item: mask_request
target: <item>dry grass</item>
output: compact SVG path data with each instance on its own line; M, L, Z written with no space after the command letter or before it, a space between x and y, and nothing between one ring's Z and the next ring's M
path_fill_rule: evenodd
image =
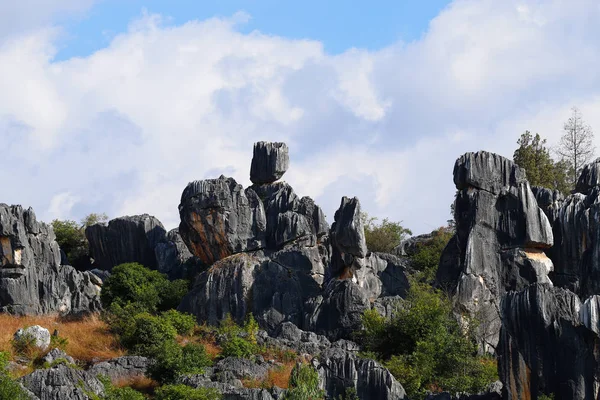
M133 377L134 378L116 380L112 382L114 386L119 387L130 387L135 390L146 394L150 394L154 393L154 390L159 386L158 382L143 376Z
M124 355L124 350L119 346L117 338L109 331L107 325L97 316L93 315L77 320L68 320L54 316L26 316L22 317L5 314L0 314L0 351L7 351L12 353L11 341L14 333L20 328L35 325L39 325L46 328L52 333L57 329L60 337L68 339L68 343L65 350L71 356L78 360L86 362L105 360Z
M293 369L296 364L296 361L290 361L285 363L279 367L273 368L269 370L267 378L263 380L243 380L244 386L248 388L264 388L268 389L276 386L283 389L287 389L289 384L290 377Z

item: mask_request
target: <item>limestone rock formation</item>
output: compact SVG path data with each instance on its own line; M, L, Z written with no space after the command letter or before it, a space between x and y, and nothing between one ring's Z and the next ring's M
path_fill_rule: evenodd
M314 365L319 373L322 387L326 392L328 398L339 398L344 395L348 388L354 389L359 399L364 400L396 400L407 399L406 394L402 386L387 369L375 361L359 357L353 352L339 346L344 343L338 343L326 350L315 359Z
M157 268L159 272L166 274L171 279L182 279L192 277L203 268L203 263L190 252L180 235L178 229L173 229L167 233L165 241L157 244L154 250L157 262Z
M233 254L261 249L265 247L266 220L263 205L256 193L250 189L245 190L233 179L222 176L219 178L193 182L188 185L183 192L179 209L181 220L179 231L182 238L193 255L199 257L202 262L208 265Z
M275 142L258 142L254 144L254 152L251 167L250 178L253 183L258 184L272 183L280 179L287 170L289 165L289 159L288 148L285 143Z
M548 253L554 263L555 269L553 276L554 283L558 286L567 288L575 292L583 299L596 294L600 294L600 179L598 173L600 169L600 158L584 167L578 180L575 192L563 200L557 200L552 206L552 212L554 216L553 229L556 244Z
M10 206L0 203L0 311L18 314L37 314L58 313L63 315L87 313L100 310L101 306L99 296L101 280L90 272L80 272L69 266L61 264L60 250L51 227L43 223L38 222L32 208L25 210L20 206Z
M500 328L499 305L503 294L511 290L520 290L532 283L551 283L547 275L554 267L543 251L553 245L553 234L547 217L539 207L522 170L509 160L492 153L479 152L463 154L456 162L454 169L454 181L458 190L455 204L456 234L443 252L436 284L454 294L455 312L465 325L473 318L479 321L478 338L482 349L493 352L498 341Z
M304 326L304 315L310 313L309 300L320 292L320 285L323 279L324 268L318 247L286 249L266 255L264 252L242 253L230 256L215 263L209 269L198 276L193 288L182 301L179 310L195 314L199 321L215 325L229 313L237 322L243 322L247 313L252 312L262 328L271 332L282 322L289 321L299 326Z
M502 328L498 350L499 374L505 388L505 400L537 399L539 394L553 395L558 399L580 400L598 398L600 376L599 357L596 350L600 344L600 339L596 333L598 325L597 298L592 298L583 305L576 294L568 290L547 285L535 284L520 292L512 292L507 294L502 303Z
M147 214L122 217L109 221L108 225L96 224L88 227L85 232L90 248L90 252L94 260L94 267L105 270L110 270L115 266L123 263L136 262L153 269L157 269L157 262L154 249L158 243L165 241L166 232L161 222L154 217Z
M123 356L117 358L94 364L88 371L95 376L105 376L114 381L119 380L127 380L145 376L147 368L150 362L148 358L140 356Z
M331 239L333 252L332 257L332 275L337 276L343 274L348 275L352 270L356 270L362 268L362 261L366 256L368 251L367 249L363 222L361 218L361 212L360 203L356 197L350 199L343 196L339 209L335 213L334 222L331 228Z
M104 395L104 386L98 379L89 372L62 364L58 364L50 368L34 370L34 372L21 378L21 383L40 400L86 400L90 399L90 394L99 395Z

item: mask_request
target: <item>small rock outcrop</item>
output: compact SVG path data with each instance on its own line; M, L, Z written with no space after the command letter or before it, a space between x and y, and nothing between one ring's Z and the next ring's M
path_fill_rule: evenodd
M98 379L89 372L62 364L58 364L50 368L44 369L39 369L30 374L20 379L21 384L40 400L86 400L90 399L90 393L99 396L104 394L104 386Z
M147 368L150 362L148 358L140 356L124 356L95 364L87 371L97 377L103 376L107 377L113 381L118 380L126 380L145 376Z
M463 154L456 162L454 169L454 181L458 191L455 203L456 234L443 252L437 276L437 285L453 294L456 314L465 325L471 318L479 321L478 334L481 350L493 352L498 342L500 328L499 305L503 294L512 290L520 290L532 283L551 283L548 275L553 268L553 264L543 251L553 246L553 234L547 217L537 204L536 199L526 179L525 172L511 161L495 154L484 152Z
M250 180L255 184L266 184L274 182L280 179L288 169L289 161L288 147L285 143L277 142L258 142L254 144L254 151L250 173Z
M13 340L19 342L27 341L28 343L31 339L33 345L41 350L45 350L49 347L51 342L51 338L49 330L38 325L33 325L35 326L31 326L17 330L13 336Z
M85 232L94 262L93 267L105 270L111 270L114 266L124 263L136 262L155 270L158 266L155 252L155 248L158 243L165 241L166 232L161 222L154 217L147 214L140 215L120 217L109 221L108 225L96 224L88 227Z
M596 399L600 394L598 384L600 378L599 357L597 351L600 341L596 332L598 328L597 297L595 296L582 305L578 296L569 290L540 284L535 284L520 292L507 293L502 303L502 328L498 350L499 375L504 385L504 398L508 400L527 399L537 399L541 393L555 398L575 400Z
M331 228L332 256L332 266L331 271L334 276L345 275L351 275L353 271L362 268L364 259L367 255L367 249L363 222L361 218L361 212L360 203L356 197L350 199L343 196L339 209L335 213L334 222Z
M342 398L350 387L354 389L359 399L364 400L397 400L408 399L403 387L394 377L389 370L373 360L361 358L354 352L343 348L345 343L341 341L319 355L313 362L320 376L321 385L329 398Z
M99 295L102 280L88 272L80 272L67 265L61 265L61 254L52 228L44 223L38 222L32 208L26 210L19 206L10 206L0 203L0 312L7 312L17 314L39 314L58 313L62 315L73 314L81 314L101 310Z

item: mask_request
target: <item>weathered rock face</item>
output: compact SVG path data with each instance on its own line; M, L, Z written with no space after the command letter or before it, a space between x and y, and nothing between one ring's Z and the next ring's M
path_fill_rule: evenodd
M367 293L356 284L349 279L332 279L327 285L323 294L323 298L311 317L309 323L309 330L313 331L319 334L327 336L331 340L337 340L341 338L349 338L351 334L362 326L361 318L364 311L370 308L370 303Z
M63 364L59 364L55 366L47 369L39 369L28 375L21 378L21 384L41 400L89 400L88 392L96 395L104 395L104 385L94 376L88 372L77 368L73 368Z
M108 225L98 224L88 227L85 232L90 248L90 252L94 260L94 267L106 270L110 270L115 266L123 263L136 262L152 269L157 269L157 262L154 249L158 243L165 241L166 232L161 222L154 217L147 214L122 217L111 220Z
M333 251L332 258L332 272L333 276L343 275L348 275L354 270L362 268L362 262L368 253L364 231L364 226L361 216L361 212L360 203L356 197L350 199L343 196L339 209L335 213L334 222L331 228L331 239Z
M206 271L199 275L193 288L183 300L179 310L195 314L199 321L215 325L228 314L241 324L248 312L252 312L260 326L271 333L281 322L290 321L299 326L304 326L305 315L311 312L310 300L320 292L323 280L324 268L319 247L290 248L270 253L258 252L237 254L216 262Z
M539 394L553 395L558 399L597 399L599 394L600 369L597 351L600 341L596 332L598 326L597 297L592 298L582 306L578 296L568 290L540 284L535 284L520 292L512 292L506 295L502 303L502 329L498 353L499 374L505 388L505 399L511 400L522 399L537 399Z
M138 356L124 356L95 364L87 371L96 377L105 376L113 381L130 379L145 376L147 368L150 362L149 358Z
M396 400L407 399L406 394L402 386L385 367L373 360L361 358L352 352L337 346L324 351L315 361L315 365L319 374L322 387L327 393L328 398L342 398L348 388L354 388L359 399L364 400Z
M264 208L262 203L254 191L250 189L245 190L233 179L222 176L219 178L192 182L187 186L182 195L179 209L181 220L179 231L183 240L193 255L197 256L205 265L211 265L215 262L233 254L261 249L266 246L265 236L266 224Z
M254 185L250 187L259 197L263 204L266 215L266 240L267 248L273 250L281 248L287 244L300 241L308 245L314 245L319 237L327 233L329 228L322 210L308 197L299 198L288 184L284 182L277 182L272 184Z
M97 311L101 308L99 296L101 280L88 272L80 272L69 266L61 265L60 250L51 227L43 223L38 222L32 209L25 210L20 206L8 206L0 203L0 311L18 314L44 314L48 313L77 314Z
M557 286L568 288L584 298L600 293L600 177L597 173L600 169L600 159L584 167L577 183L576 192L572 194L562 201L558 200L552 205L552 212L554 217L553 230L556 245L548 253L556 267L552 279Z
M467 324L470 317L479 321L478 336L482 349L492 352L497 344L500 330L499 303L504 293L510 290L520 290L533 282L550 283L548 274L552 269L552 263L542 250L552 247L553 237L551 227L545 214L538 206L534 195L521 169L509 160L489 152L466 153L457 160L454 169L454 181L459 191L455 202L456 234L443 252L437 277L437 285L454 293L455 311Z
M250 177L251 181L256 184L263 184L275 182L281 178L287 170L289 165L289 159L288 148L285 143L273 142L258 142L254 144L254 152L251 166Z
M201 270L203 266L202 262L190 252L180 235L178 229L173 229L167 233L165 242L158 243L154 249L157 262L157 268L159 272L166 274L171 279L183 279L195 276L195 274Z

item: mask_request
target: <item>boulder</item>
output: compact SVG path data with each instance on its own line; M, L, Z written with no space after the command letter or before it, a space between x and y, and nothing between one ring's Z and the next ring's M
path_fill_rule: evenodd
M126 380L145 376L147 368L150 362L148 358L140 356L124 356L94 364L88 371L95 376L99 377L102 376L108 377L111 381Z
M86 400L91 399L91 395L100 396L104 394L104 386L97 378L90 373L81 369L68 366L65 364L59 364L47 369L39 369L30 374L25 376L20 379L22 385L41 400Z
M362 266L359 260L366 257L368 250L366 244L363 221L361 217L360 201L355 197L351 199L347 197L343 197L339 208L336 212L330 234L333 251L332 258L332 273L334 276L346 274L346 269L360 269Z
M398 400L408 398L402 386L394 377L389 370L373 360L361 358L352 351L348 351L334 343L334 346L325 351L312 361L319 374L321 388L325 390L328 398L342 398L349 387L354 389L359 399L364 400Z
M49 330L38 325L28 327L17 330L13 336L13 340L19 342L32 340L32 344L37 347L41 350L45 350L49 347L51 342L51 338Z
M154 250L157 244L165 241L166 232L161 222L154 217L147 214L121 217L109 221L108 226L101 223L87 227L85 232L90 248L90 253L94 260L93 267L105 270L111 270L114 266L124 263L139 263L149 268L156 269L158 265Z
M223 177L193 182L188 185L183 192L179 209L181 220L179 232L183 240L192 254L199 258L205 265L211 265L215 262L233 254L261 249L265 247L265 238L266 224L265 213L262 202L253 190L249 189L244 190L234 179Z
M474 319L478 321L477 336L481 350L493 353L499 338L500 325L499 304L504 293L511 290L520 290L532 283L551 283L547 274L553 269L553 264L543 251L551 247L554 241L551 227L545 214L539 207L523 171L511 161L491 152L466 153L455 162L454 179L458 191L455 202L456 233L442 254L436 280L436 285L447 290L453 297L455 313L464 326Z
M535 399L542 393L560 399L596 399L600 395L597 382L600 378L597 349L600 344L598 336L594 331L597 327L598 321L594 310L596 299L583 306L577 295L568 290L541 284L534 284L519 292L511 292L506 295L501 305L502 328L498 350L498 362L500 379L504 385L504 399L511 400L530 398Z
M98 311L102 308L99 297L101 280L89 272L80 272L67 265L61 265L61 257L60 250L51 227L38 221L32 209L25 210L20 206L10 206L0 203L0 312L7 312L17 314L40 314L57 313L61 315L78 314Z
M258 142L254 144L254 152L251 165L250 180L256 184L263 184L275 182L281 178L287 170L289 165L289 159L288 148L285 143L277 142Z

